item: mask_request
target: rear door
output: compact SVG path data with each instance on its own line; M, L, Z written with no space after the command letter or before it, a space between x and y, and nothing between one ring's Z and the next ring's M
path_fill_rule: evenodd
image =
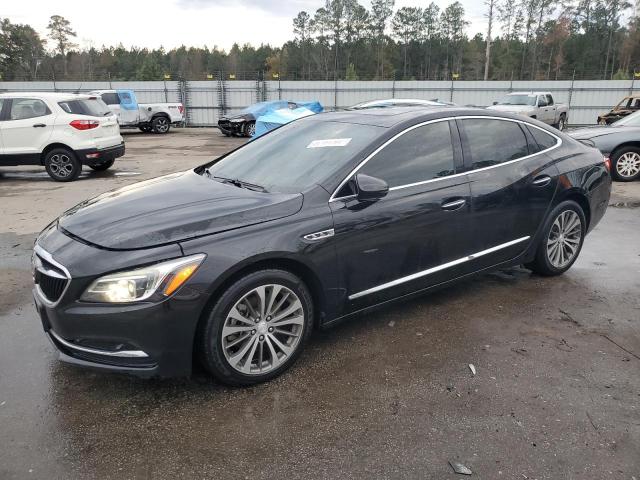
M473 253L488 253L473 260L475 265L479 269L511 259L524 251L541 225L551 204L558 182L558 170L548 152L560 144L559 138L533 126L514 120L485 117L458 119L463 143L465 165L468 169L472 197ZM540 135L547 138L547 144L540 147L528 129L537 130Z
M351 311L438 283L459 274L459 266L447 264L468 254L468 230L470 191L467 176L458 173L461 168L461 151L455 123L445 120L409 129L376 152L357 172L385 180L391 186L387 196L375 202L358 202L348 182L330 203L334 218L335 242L346 295L350 301Z
M5 154L27 162L38 160L39 155L47 144L53 131L55 120L55 115L46 103L40 99L28 97L17 97L9 100L6 120L2 122L2 136Z
M114 146L122 143L117 117L99 97L92 97L88 98L70 99L57 103L68 116L62 121L58 120L59 128L69 128L69 123L74 120L90 120L98 123L98 127L82 131L74 132L76 134L85 135L91 138L95 141L96 147L100 149Z

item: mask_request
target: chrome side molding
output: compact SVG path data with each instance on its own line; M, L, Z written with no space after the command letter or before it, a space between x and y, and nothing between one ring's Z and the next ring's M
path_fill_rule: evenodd
M304 239L310 241L317 241L334 236L335 232L333 228L332 228L330 229L329 229L318 232L311 233L303 236Z
M353 300L361 297L370 294L408 282L437 272L475 259L494 252L528 240L531 236L526 236L490 248L452 261L423 271L388 282L351 295L347 299Z
M148 356L144 351L138 350L109 351L79 346L63 339L52 330L46 332L59 343L72 350L93 354L113 357L128 358L147 358Z

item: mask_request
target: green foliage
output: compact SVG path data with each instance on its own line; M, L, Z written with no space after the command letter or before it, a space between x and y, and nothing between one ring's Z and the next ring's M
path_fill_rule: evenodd
M73 42L76 35L67 19L57 15L51 17L48 28L54 51L45 52L45 43L31 27L0 20L0 76L7 79L147 80L162 79L166 72L173 78L206 79L208 74L233 73L237 79L255 79L257 72L278 73L281 79L420 79L449 80L455 72L462 81L483 79L486 54L486 38L479 34L470 39L467 35L468 22L462 3L455 1L442 10L434 1L424 6L395 8L395 0L372 0L368 10L356 0L325 0L324 5L314 12L299 12L293 20L292 40L279 47L234 44L228 51L212 48L179 47L172 50L125 48L121 45L80 50ZM638 20L632 17L628 23L630 3L626 0L564 0L560 3L549 0L496 0L488 78L498 80L584 78L630 78L634 69L640 72L640 36Z

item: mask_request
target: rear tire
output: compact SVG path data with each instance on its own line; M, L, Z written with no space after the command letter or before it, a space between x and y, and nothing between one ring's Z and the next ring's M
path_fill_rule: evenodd
M611 173L614 180L626 182L632 181L640 178L640 147L624 147L614 152L611 156Z
M524 265L538 275L548 276L555 276L566 272L573 264L578 257L582 247L586 230L586 219L582 209L575 201L567 200L555 207L549 215L545 223L542 236L536 250L535 259L531 262Z
M44 161L45 168L48 174L54 181L67 182L75 180L80 174L82 170L82 165L73 151L65 148L54 148L46 154Z
M110 168L114 164L115 160L112 159L107 162L101 163L103 164L94 165L90 165L90 168L96 171L104 171Z
M247 386L267 381L281 374L293 365L301 352L312 331L314 309L311 294L301 279L286 270L267 269L251 273L239 279L223 292L201 323L196 341L197 349L201 363L219 382L234 386Z
M560 115L559 121L555 126L556 129L560 131L562 131L566 130L567 125L567 121L566 116L564 113Z
M157 134L165 134L169 132L170 128L170 121L167 117L163 116L159 116L154 118L153 118L151 123L152 131Z

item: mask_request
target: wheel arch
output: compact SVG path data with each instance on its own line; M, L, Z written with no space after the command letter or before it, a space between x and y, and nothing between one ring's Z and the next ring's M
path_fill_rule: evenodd
M71 152L75 155L77 154L76 153L74 149L65 144L59 142L55 142L48 145L42 152L40 156L40 164L43 165L47 154L52 150L56 148L63 148L70 151Z
M629 147L634 147L640 149L640 141L629 141L622 143L615 146L611 151L611 156L612 156L618 151L624 148Z
M314 329L319 326L326 310L326 297L320 279L310 266L298 259L286 255L255 258L249 259L236 267L229 270L223 274L221 279L209 294L206 302L200 314L194 337L194 347L201 326L206 320L206 316L222 293L234 283L242 277L259 270L272 269L284 270L297 276L303 281L311 293L314 309Z
M569 200L573 201L579 205L584 213L587 225L586 224L585 230L588 230L590 225L591 219L591 208L587 197L585 193L576 188L567 191L563 193L559 199L558 203L564 201Z

